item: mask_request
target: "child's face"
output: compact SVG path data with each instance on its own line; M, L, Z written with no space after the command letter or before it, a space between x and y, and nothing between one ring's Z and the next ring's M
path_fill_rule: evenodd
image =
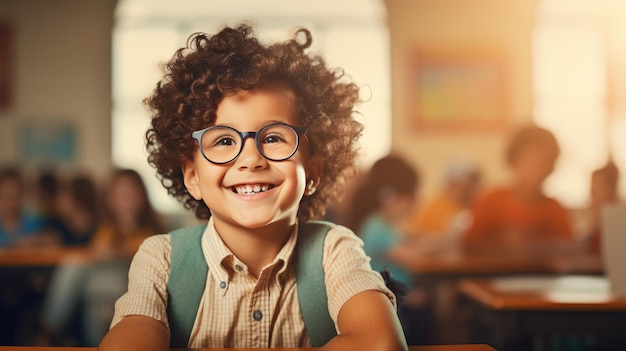
M557 157L552 153L546 152L545 149L539 146L529 146L522 150L512 164L513 170L515 173L518 181L530 187L541 187L543 181L553 172Z
M19 182L11 178L6 178L0 182L0 213L10 213L12 214L17 213L21 210L23 193Z
M243 148L237 159L225 164L215 164L206 160L198 149L195 153L193 160L183 166L185 185L192 196L196 199L203 199L211 211L216 227L220 222L247 228L259 228L278 221L284 221L290 225L295 223L300 201L305 192L307 180L308 148L308 140L301 136L297 152L289 159L282 161L271 161L263 157L257 149L253 138L246 138L243 143ZM285 89L242 91L232 96L226 96L218 106L215 125L223 125L231 127L241 132L256 131L269 124L279 122L295 126L301 126L290 95ZM256 190L251 193L239 190L247 187ZM309 179L315 174L309 173Z
M119 218L127 216L136 217L139 213L144 205L144 198L139 186L134 179L128 176L121 176L114 181L108 192L108 206L113 215Z

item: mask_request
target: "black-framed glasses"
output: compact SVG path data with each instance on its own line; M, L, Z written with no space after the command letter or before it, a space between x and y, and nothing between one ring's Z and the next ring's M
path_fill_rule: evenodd
M299 146L300 136L306 133L306 129L282 123L274 123L265 126L255 132L251 131L241 132L231 127L219 125L210 127L193 132L192 136L198 143L199 148L204 158L213 163L218 164L226 164L236 159L240 154L243 148L244 143L247 138L253 138L257 149L262 156L271 161L280 161L288 159L294 155Z

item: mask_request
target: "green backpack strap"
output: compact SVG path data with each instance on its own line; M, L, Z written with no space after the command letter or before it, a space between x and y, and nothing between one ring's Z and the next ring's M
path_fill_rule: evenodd
M170 272L167 284L168 299L167 314L170 327L170 346L174 348L187 348L188 343L204 290L208 269L202 250L201 240L206 224L178 229L170 233L171 248L170 263Z
M326 235L332 224L324 221L309 221L300 226L296 248L297 252L296 259L296 280L299 304L306 329L313 347L321 347L337 335L334 323L329 313L328 306L328 300L324 278L325 276L322 264L324 243Z
M187 348L191 331L193 327L205 286L208 269L201 247L201 240L206 224L178 229L170 233L171 243L170 272L167 284L168 300L167 312L171 335L170 348ZM313 347L321 347L336 335L334 324L328 310L328 302L322 265L323 247L326 235L332 224L328 222L318 221L312 221L300 225L298 240L296 244L296 278L299 304L306 329Z

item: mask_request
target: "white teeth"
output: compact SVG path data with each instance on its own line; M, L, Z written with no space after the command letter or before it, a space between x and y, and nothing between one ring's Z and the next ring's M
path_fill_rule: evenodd
M261 185L262 184L246 184L248 185L243 185L235 186L234 189L236 193L241 194L250 194L263 192L268 190L269 189L269 185L265 184Z

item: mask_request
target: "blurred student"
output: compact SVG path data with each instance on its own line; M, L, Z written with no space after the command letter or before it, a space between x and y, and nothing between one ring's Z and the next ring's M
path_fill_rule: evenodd
M509 184L489 190L478 198L473 209L473 223L464 237L465 248L471 252L508 255L513 254L529 255L552 252L571 243L572 233L569 215L558 201L545 195L543 191L544 181L553 171L560 152L559 146L555 137L549 130L535 126L527 126L518 130L513 136L506 150L506 161L511 171L512 178Z
M590 186L590 202L584 213L586 223L585 234L588 244L588 248L591 253L597 254L601 254L601 236L602 232L601 219L601 212L603 207L607 205L619 202L619 170L613 161L609 161L606 165L592 172Z
M44 306L42 318L43 330L42 343L55 345L64 344L75 344L89 346L97 345L108 329L113 315L115 300L126 290L127 274L131 258L145 238L164 231L160 218L150 203L144 182L136 171L129 169L116 170L105 190L105 216L89 243L89 250L85 253L68 255L53 276ZM81 330L67 330L74 312L81 306Z
M460 235L466 231L472 220L471 211L480 183L481 176L477 167L472 163L466 160L455 160L446 167L443 178L443 187L440 192L425 202L423 206L416 207L407 220L407 231L418 237L428 236L441 239L442 245L446 243L450 245L457 244L460 239Z
M420 290L415 288L412 275L392 260L393 251L404 245L408 245L406 234L402 231L403 224L414 205L419 182L419 175L417 170L404 159L396 155L388 155L376 161L368 171L364 174L361 183L353 190L348 209L348 224L363 240L365 253L370 257L372 269L381 272L388 271L393 279L401 283L409 289L407 295L400 299L398 308L406 339L409 345L425 344L432 335L427 325L429 320L426 316L430 315L425 306L425 294Z
M137 171L130 169L120 169L115 172L109 185L107 185L104 223L98 229L91 243L94 250L98 257L102 258L113 257L131 258L146 238L157 233L161 233L165 231L160 214L153 207L149 199L145 183Z
M360 185L356 187L349 205L348 226L363 239L365 252L371 257L371 264L373 269L380 272L386 268L390 269L393 278L407 285L411 285L412 280L411 275L392 263L388 258L388 251L403 241L406 237L401 228L404 220L414 206L416 193L418 185L418 172L400 156L390 155L380 159L366 172Z
M45 231L56 238L58 245L69 247L78 246L86 246L92 238L100 222L97 186L91 177L83 175L79 175L60 185L56 196L54 210L49 212L45 227Z
M16 249L36 246L41 247L52 243L43 233L44 219L26 207L27 192L26 178L18 167L6 167L0 170L0 249ZM45 284L45 275L38 272L7 271L2 277L0 293L0 344L21 344L26 337L27 332L21 329L28 324L26 316L35 313L41 298L40 287Z
M6 168L0 170L0 248L5 248L21 246L29 246L38 245L43 224L42 219L34 213L27 211L25 204L25 187L23 175L17 168Z
M37 178L35 188L35 208L37 213L46 222L51 219L56 217L56 203L59 187L59 181L55 173L50 170L42 170Z

